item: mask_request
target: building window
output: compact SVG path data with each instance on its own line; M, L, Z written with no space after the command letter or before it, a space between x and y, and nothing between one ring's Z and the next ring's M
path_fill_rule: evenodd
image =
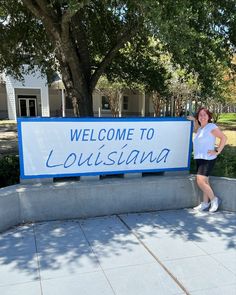
M128 96L123 96L123 110L128 110Z
M110 110L110 105L109 100L107 96L102 96L102 109L105 110Z

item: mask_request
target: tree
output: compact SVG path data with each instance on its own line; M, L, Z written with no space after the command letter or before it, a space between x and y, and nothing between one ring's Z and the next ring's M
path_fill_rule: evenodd
M97 84L96 89L96 90L104 96L108 98L109 102L109 106L113 117L118 117L121 111L121 102L122 92L126 86L127 85L117 82L109 82L105 76L101 76Z
M179 65L190 72L194 72L198 74L198 81L201 85L201 90L204 95L210 95L214 92L215 76L217 75L219 63L229 63L236 44L235 32L236 28L236 2L233 0L223 1L219 0L185 1L174 1L169 0L160 2L163 9L155 10L156 16L153 15L159 24L156 28L161 38L162 43L166 45L167 51L171 53L174 64ZM162 19L166 20L161 24L158 21Z
M172 78L170 79L168 87L169 89L171 100L171 115L182 116L183 114L187 114L187 112L192 113L193 109L192 108L193 101L196 102L196 96L201 90L200 86L197 82L198 75L195 73L189 73L179 67L171 67Z
M92 103L92 93L100 76L111 68L122 69L122 60L117 57L128 41L135 48L137 57L143 49L138 40L148 40L147 36L154 36L156 40L160 40L166 51L171 54L174 61L190 71L194 69L199 73L199 80L205 85L210 85L214 78L214 60L227 60L229 51L232 45L236 43L235 37L236 7L235 1L205 0L201 1L189 0L174 1L170 0L161 1L143 0L66 0L0 0L0 70L5 70L20 77L22 69L22 64L30 64L32 69L35 64L40 65L43 71L49 73L57 69L60 71L68 95L73 101L75 107L81 116L93 116Z
M114 59L113 63L107 68L107 74L109 81L113 82L115 81L120 83L128 88L149 94L152 100L155 116L160 116L160 112L165 103L165 97L168 91L168 82L171 76L168 68L169 66L169 62L168 55L163 51L163 47L160 41L156 40L152 37L149 37L148 34L143 34L146 36L137 36L135 42L131 45L130 43L126 44L122 50L120 50Z
M234 55L232 60L231 62L231 66L227 68L226 69L224 72L224 78L225 84L224 91L225 99L226 103L233 105L234 103L236 106L236 55Z
M66 1L24 0L22 1L1 1L1 15L6 17L2 20L1 29L2 37L1 56L7 59L2 64L7 68L14 63L9 60L7 52L10 47L14 48L12 56L15 63L14 70L17 68L17 74L19 75L22 69L20 60L24 61L24 63L45 65L45 61L60 69L62 77L68 96L72 98L74 106L78 103L81 116L87 115L92 116L92 93L99 78L121 47L137 33L140 27L143 22L142 11L138 4L133 3L133 1L108 1L104 0L100 1L76 1L72 0ZM6 40L10 40L10 44L6 45ZM43 42L37 37L38 33Z

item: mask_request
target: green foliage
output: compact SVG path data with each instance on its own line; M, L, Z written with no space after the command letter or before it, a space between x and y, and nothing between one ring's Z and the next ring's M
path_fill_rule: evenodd
M236 178L236 147L232 146L226 145L223 152L219 155L212 173L213 176L226 177L232 178Z
M3 187L19 183L19 157L14 155L8 155L1 158L0 159L0 187Z
M96 89L101 92L105 94L103 95L106 95L106 92L114 92L119 91L127 87L127 83L126 85L125 81L122 83L117 81L113 82L109 82L105 75L101 76L97 84L97 85Z
M226 1L212 1L208 0L198 1L193 0L185 1L179 1L167 0L160 2L161 10L154 9L155 19L152 20L157 24L157 29L156 33L167 49L172 55L174 62L191 71L195 71L199 76L198 80L202 85L202 92L206 95L214 95L218 87L217 76L220 63L229 64L231 49L236 45L235 38L230 32L236 27L236 4L234 0Z
M5 70L9 73L20 77L22 69L22 64L30 64L29 71L35 65L39 65L45 73L50 73L59 68L68 94L71 98L76 96L85 115L91 104L90 96L100 76L106 72L109 80L121 79L135 85L140 84L148 91L152 90L162 92L166 90L166 80L168 76L168 72L161 62L161 53L169 54L174 65L179 65L190 73L197 73L203 95L215 97L219 91L218 74L221 64L228 65L236 43L236 4L235 0L222 1L218 0L183 0L179 1L169 0L162 1L144 0L119 0L115 1L105 0L77 0L58 1L54 0L42 1L25 0L21 1L7 0L0 0L0 71ZM149 43L151 39L156 41L156 45Z
M121 50L118 53L111 64L106 70L107 77L111 81L120 81L126 84L128 88L138 89L148 92L157 91L163 95L167 90L168 80L171 76L163 59L165 54L162 50L161 44L152 38L147 38L147 32L146 36L138 36L130 43L126 44L126 46Z
M56 68L54 59L52 54L53 50L41 21L39 21L18 1L10 1L1 0L0 5L1 10L0 13L0 72L4 71L8 74L12 75L18 79L22 79L22 73L33 72L35 65L38 65L44 73L51 73ZM28 65L28 68L23 67L24 63Z

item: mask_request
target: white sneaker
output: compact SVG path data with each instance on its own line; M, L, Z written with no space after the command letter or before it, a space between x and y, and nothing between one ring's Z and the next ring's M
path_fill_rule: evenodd
M209 212L213 212L212 213L217 211L219 206L221 202L221 199L217 197L216 197L210 202L211 204L211 208L210 206Z
M197 206L193 208L193 209L197 211L207 211L208 210L210 206L210 201L209 203L203 202L202 202Z

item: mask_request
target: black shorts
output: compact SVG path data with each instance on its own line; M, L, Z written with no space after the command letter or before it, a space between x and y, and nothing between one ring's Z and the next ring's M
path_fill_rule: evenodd
M197 171L197 175L209 176L215 164L216 160L216 159L211 160L197 159L196 158Z

